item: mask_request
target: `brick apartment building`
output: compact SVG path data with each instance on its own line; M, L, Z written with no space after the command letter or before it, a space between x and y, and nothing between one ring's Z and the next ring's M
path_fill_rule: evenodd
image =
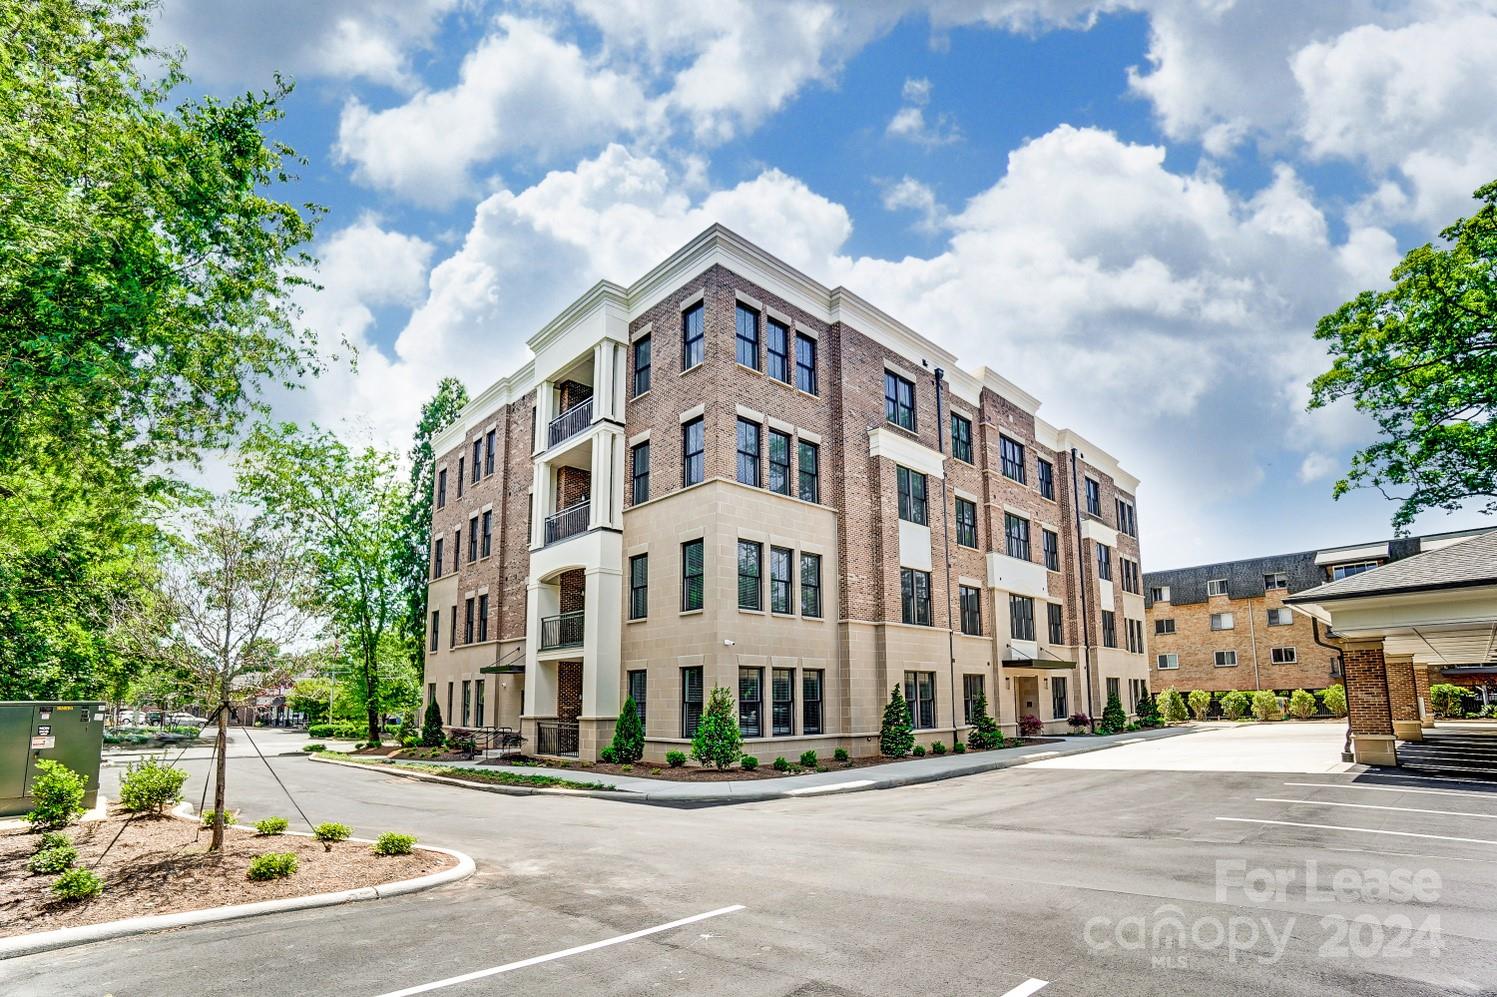
M1343 645L1306 615L1294 612L1284 603L1287 596L1423 552L1445 548L1479 531L1459 531L1145 573L1145 598L1156 689L1227 691L1321 689L1342 681L1339 660Z
M1100 713L1110 690L1132 707L1148 678L1134 478L1096 446L1037 417L1038 401L992 370L961 371L953 356L843 288L828 289L720 226L713 226L629 287L600 282L529 340L533 360L477 396L437 441L426 689L451 727L517 727L533 753L595 755L608 742L623 699L632 694L644 719L650 760L687 744L711 688L733 689L749 754L791 757L808 748L875 754L882 709L895 685L909 697L921 742L964 736L971 704L980 691L1007 731L1029 714L1060 730L1069 713Z

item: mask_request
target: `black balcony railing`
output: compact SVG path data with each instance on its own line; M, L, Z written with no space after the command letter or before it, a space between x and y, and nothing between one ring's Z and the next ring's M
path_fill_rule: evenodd
M540 650L550 650L575 647L582 645L584 641L584 626L585 612L580 610L541 619Z
M545 521L544 545L550 545L587 530L590 516L590 502L581 502L548 517Z
M585 430L592 423L593 409L593 399L590 397L566 410L551 421L548 426L548 447L555 446Z
M538 720L537 724L536 753L542 755L577 757L579 750L578 723L553 720Z

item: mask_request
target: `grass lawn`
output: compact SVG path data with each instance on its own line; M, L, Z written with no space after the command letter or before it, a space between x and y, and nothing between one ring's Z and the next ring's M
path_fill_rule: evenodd
M388 766L472 782L533 788L555 788L585 790L615 790L615 786L607 783L578 781L545 775L517 773L512 771L462 768L454 766L400 762L393 762L382 757L361 757L352 756L338 760L373 766Z

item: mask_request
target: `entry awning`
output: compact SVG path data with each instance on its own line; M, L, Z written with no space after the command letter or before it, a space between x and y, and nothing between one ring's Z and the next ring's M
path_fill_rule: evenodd
M479 671L484 674L523 674L525 670L524 664L493 664L479 668Z
M1015 659L1004 659L1001 664L1007 668L1015 668L1053 670L1075 669L1078 664L1074 661L1057 658L1019 658Z

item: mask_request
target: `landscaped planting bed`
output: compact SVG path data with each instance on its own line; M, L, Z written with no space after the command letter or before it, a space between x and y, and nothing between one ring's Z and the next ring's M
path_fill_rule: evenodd
M384 758L358 757L349 757L341 760L372 766L391 766L400 770L422 772L470 782L541 789L552 788L590 790L614 790L615 786L601 782L572 780L548 775L521 773L500 768L492 769L473 769L435 764L409 763L396 763Z

